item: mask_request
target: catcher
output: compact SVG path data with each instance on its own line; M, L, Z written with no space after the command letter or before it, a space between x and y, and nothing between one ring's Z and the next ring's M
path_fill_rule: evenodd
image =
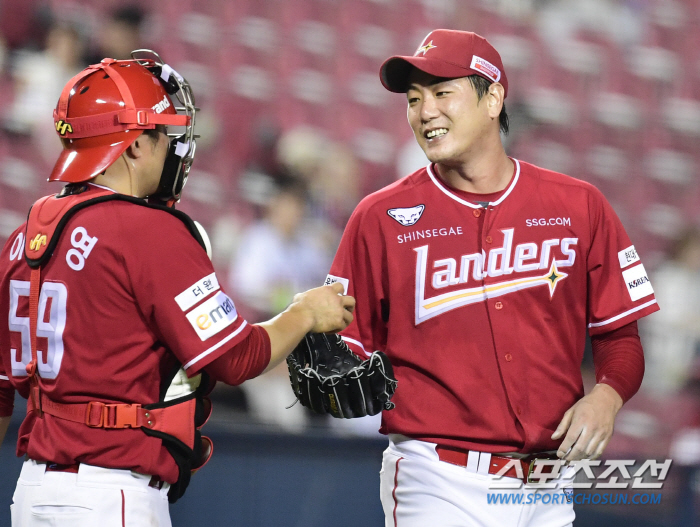
M61 193L40 199L32 207L27 222L14 231L0 254L0 442L4 436L12 413L15 390L28 400L28 412L19 430L17 456L26 456L12 504L12 527L45 525L79 527L100 525L171 526L168 505L185 493L191 474L208 461L213 445L199 430L212 410L207 395L216 381L237 385L279 364L307 333L340 331L352 321L353 301L338 283L297 294L289 308L269 321L254 326L238 315L234 301L225 293L209 260L207 235L186 215L175 209L195 154L195 102L189 83L151 51L140 50L129 60L105 59L73 77L63 90L54 114L54 123L64 148L48 180L66 183ZM376 367L352 370L360 377L375 371Z

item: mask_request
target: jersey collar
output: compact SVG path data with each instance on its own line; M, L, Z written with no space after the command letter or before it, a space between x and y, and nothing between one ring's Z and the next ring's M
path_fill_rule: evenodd
M110 191L114 193L117 193L114 189L101 185L91 182L88 182L88 184L93 186L99 188Z
M463 199L452 192L439 182L433 171L430 163L426 168L428 174L432 181L438 189L452 199L462 204L475 209L482 208L480 204L472 203ZM515 162L515 174L509 186L500 198L489 205L492 206L496 206L505 200L515 187L518 181L520 173L520 165L518 160L514 158L510 158Z

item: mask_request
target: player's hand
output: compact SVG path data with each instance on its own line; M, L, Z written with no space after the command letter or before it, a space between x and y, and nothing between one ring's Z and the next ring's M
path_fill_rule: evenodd
M617 413L624 403L618 393L611 386L604 384L597 384L590 393L574 404L565 414L551 438L556 441L566 434L557 452L559 458L569 461L584 459L595 459L601 456L613 433L614 421Z
M355 305L355 298L343 294L344 288L341 283L335 283L331 285L323 286L295 295L293 302L302 310L306 312L310 318L312 325L309 331L316 333L338 332L344 329L352 322Z

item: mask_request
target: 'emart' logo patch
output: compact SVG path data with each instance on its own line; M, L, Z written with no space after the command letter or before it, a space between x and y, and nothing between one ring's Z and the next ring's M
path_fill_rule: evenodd
M223 330L234 322L237 318L237 311L233 302L225 293L219 291L215 296L203 303L186 315L188 320L202 341L204 341Z

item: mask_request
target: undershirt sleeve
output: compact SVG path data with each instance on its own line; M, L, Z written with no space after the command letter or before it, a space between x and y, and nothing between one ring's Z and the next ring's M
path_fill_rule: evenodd
M12 415L14 407L15 388L10 382L1 359L0 357L0 417L7 417Z
M267 332L262 326L251 325L251 330L247 337L203 368L214 380L223 382L230 385L238 385L249 379L256 377L261 374L270 362L271 352L271 342Z
M638 332L637 322L633 321L612 331L591 336L595 374L597 383L605 383L615 389L625 403L637 392L641 384L645 369L643 351Z
M4 382L0 384L0 417L7 417L12 415L14 407L14 401L15 389L11 386L9 382Z

